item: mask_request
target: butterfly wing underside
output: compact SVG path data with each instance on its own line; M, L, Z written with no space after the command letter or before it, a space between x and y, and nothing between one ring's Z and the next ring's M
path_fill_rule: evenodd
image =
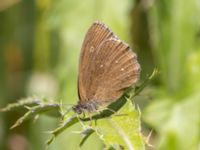
M140 72L140 67L137 61L136 54L132 52L128 45L123 42L116 37L105 25L99 24L93 24L86 35L83 45L81 54L79 70L79 74L78 85L80 101L84 102L85 101L94 101L100 104L104 103L111 102L119 98L123 93L124 89L134 84L138 81Z
M79 63L79 67L78 84L78 90L79 100L83 102L89 100L88 98L89 88L90 90L91 81L95 78L92 74L92 64L95 62L92 62L92 60L96 54L96 51L98 47L102 44L102 42L114 36L112 31L109 30L105 25L98 22L95 22L88 30L86 34L82 45Z

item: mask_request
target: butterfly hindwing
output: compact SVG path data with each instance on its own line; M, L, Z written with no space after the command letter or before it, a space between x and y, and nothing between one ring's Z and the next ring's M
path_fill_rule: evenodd
M112 102L114 100L118 99L123 93L125 88L126 88L134 84L138 81L140 72L140 67L137 61L137 58L135 53L133 53L129 46L120 40L116 38L110 38L102 43L102 44L97 50L97 54L95 57L95 59L93 67L93 71L92 75L95 77L91 82L89 89L89 93L88 98L92 100L98 101L100 103Z

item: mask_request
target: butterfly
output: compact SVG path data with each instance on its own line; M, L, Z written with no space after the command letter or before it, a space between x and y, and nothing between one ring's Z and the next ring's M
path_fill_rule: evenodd
M82 46L80 56L79 64L78 85L78 92L79 100L77 104L73 106L73 110L78 114L84 113L85 111L89 112L93 112L98 110L99 106L112 103L122 96L125 90L129 87L136 84L139 79L141 69L139 64L137 60L137 56L126 43L122 41L104 24L100 22L96 21L91 26L88 30L85 36Z

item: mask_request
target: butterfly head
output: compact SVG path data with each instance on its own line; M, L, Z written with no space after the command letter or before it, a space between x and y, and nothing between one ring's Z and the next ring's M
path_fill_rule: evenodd
M98 106L96 102L94 101L88 101L90 102L86 102L82 103L80 102L76 105L71 108L75 111L73 112L76 112L77 114L81 114L86 111L87 112L93 112L97 110L98 108Z
M77 113L78 114L82 114L83 113L83 109L82 109L81 105L78 104L72 107L73 111Z

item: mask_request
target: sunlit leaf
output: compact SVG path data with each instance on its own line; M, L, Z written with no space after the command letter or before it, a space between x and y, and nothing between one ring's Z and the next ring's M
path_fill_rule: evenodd
M107 148L111 146L115 148L117 148L124 147L125 149L136 150L143 150L145 145L144 142L143 137L141 133L140 116L140 112L137 110L135 108L130 101L120 110L116 114L109 118L97 121L98 126L95 129L97 134L103 141L103 142Z

